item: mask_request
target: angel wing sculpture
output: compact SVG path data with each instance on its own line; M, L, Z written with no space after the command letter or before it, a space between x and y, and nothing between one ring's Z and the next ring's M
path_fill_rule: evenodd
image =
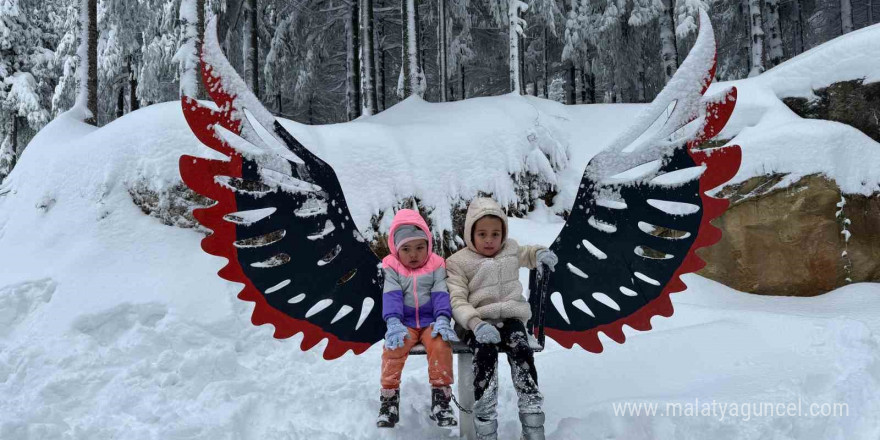
M715 43L708 15L701 11L699 32L695 45L672 79L628 131L590 161L586 168L570 215L563 229L551 246L561 260L557 270L549 277L547 289L551 304L545 319L545 334L570 349L575 343L592 352L602 352L598 331L619 343L624 343L623 324L642 331L651 329L650 317L657 315L668 317L674 312L668 295L686 288L679 275L700 270L705 264L695 253L696 249L717 243L722 233L709 222L724 212L730 202L708 196L706 192L726 182L736 174L741 160L740 146L700 150L700 146L720 132L732 114L736 100L736 89L732 88L714 97L703 97L715 74Z
M184 182L194 191L217 202L193 213L197 221L214 232L202 241L204 251L229 260L218 273L222 278L244 284L238 298L255 303L252 320L255 325L273 324L276 339L303 333L302 349L307 350L326 338L325 359L334 359L351 350L358 355L383 338L385 325L381 318L382 277L379 260L355 226L334 170L300 143L260 104L220 51L213 22L207 28L201 59L203 82L217 109L206 107L189 97L181 99L186 120L199 141L224 156L220 159L181 156L180 171ZM600 331L621 344L624 340L622 325L646 331L653 315L671 316L670 293L685 289L679 275L697 270L704 264L693 252L718 240L721 233L708 222L722 213L728 204L704 193L730 179L739 167L739 147L706 150L696 148L719 132L733 111L737 91L732 89L715 98L702 97L714 75L714 38L705 12L695 47L664 90L625 134L589 162L568 221L552 246L561 261L547 282L551 307L547 305L546 334L567 348L577 344L592 352L601 352Z

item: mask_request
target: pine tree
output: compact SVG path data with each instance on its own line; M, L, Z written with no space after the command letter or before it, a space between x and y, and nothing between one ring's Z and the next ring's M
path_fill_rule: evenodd
M548 86L550 65L549 54L549 46L552 40L560 37L556 30L564 27L565 18L556 0L534 0L530 3L529 14L536 28L540 26L532 45L530 45L532 63L536 66L540 66L541 74L535 72L534 87L537 96L538 89L538 77L540 77L543 85L543 96L548 99Z
M142 35L143 42L141 51L131 60L133 67L137 100L148 104L178 99L180 91L176 83L179 73L179 64L173 60L180 46L179 37L178 22L179 18L178 5L175 0L149 0L150 3L145 4L145 10L152 11L152 15L146 20Z
M37 26L29 22L27 12L21 8L18 0L0 0L0 131L0 182L7 176L15 165L19 153L19 126L22 119L34 130L38 130L48 122L49 113L44 107L44 101L35 72L39 75L48 71L46 65L51 62L52 56L40 45L43 41L43 34Z
M464 100L467 96L466 87L466 65L474 59L475 55L473 48L474 42L471 32L472 14L468 11L468 0L450 0L448 7L448 16L451 29L458 26L459 30L451 39L448 46L447 71L447 76L451 78L458 74L458 87L460 98ZM450 85L450 99L455 99L455 85Z

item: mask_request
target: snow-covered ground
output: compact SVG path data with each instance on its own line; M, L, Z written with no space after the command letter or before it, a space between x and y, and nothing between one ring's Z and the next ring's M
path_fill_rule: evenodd
M378 407L379 347L330 362L321 359L322 344L307 353L298 348L299 336L279 342L271 337L272 329L250 325L251 304L234 299L240 287L214 275L224 262L200 251L198 231L165 226L132 204L129 189L138 184L160 192L180 183L176 164L180 154L209 155L188 130L177 102L148 107L95 130L61 116L35 138L0 191L0 439L277 439L446 438L454 433L433 427L425 415L429 399L424 358L412 358L404 374L402 421L397 429L379 433L373 426ZM685 278L690 290L673 296L676 312L671 319L655 319L652 332L630 332L624 346L606 340L600 356L550 343L536 359L546 399L548 439L669 439L876 439L880 432L880 284L853 285L816 298L767 298L740 293L694 275ZM314 127L283 121L296 136L335 167L361 230L373 214L411 193L437 206L488 189L509 197L508 171L547 169L530 156L565 151L569 162L552 173L561 190L554 210L541 206L526 219L511 219L511 235L523 242L549 244L563 224L553 211L570 203L586 161L615 137L643 105L564 106L539 99L507 96L444 104L408 101L379 115L347 124ZM783 109L769 78L816 59L819 47L757 78L736 82L741 91L730 134L744 147L744 171L735 179L771 170L805 173L813 169L826 173L848 191L860 192L880 181L878 144L842 124L801 120ZM732 405L798 403L808 412L811 404L847 404L848 415L839 417L739 416L662 416L616 416L614 403L686 403L694 401ZM880 27L873 26L829 43L826 49L839 54L880 48ZM502 367L501 439L517 436L515 396ZM866 57L832 80L860 78L880 70L880 56ZM831 139L841 139L823 156L814 156ZM814 78L810 84L819 87L827 78Z

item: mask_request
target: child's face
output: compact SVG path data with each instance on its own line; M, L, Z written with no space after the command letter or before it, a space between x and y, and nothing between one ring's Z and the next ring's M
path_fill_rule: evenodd
M502 243L503 225L502 220L494 216L487 216L478 220L474 227L473 238L474 246L481 255L488 257L492 257L500 251Z
M398 249L398 259L407 267L411 269L415 269L422 266L426 262L428 251L427 247L428 245L427 240L422 240L420 239L407 242Z

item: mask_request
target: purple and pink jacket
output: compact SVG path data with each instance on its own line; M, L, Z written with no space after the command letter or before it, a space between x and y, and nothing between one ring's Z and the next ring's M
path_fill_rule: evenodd
M393 316L399 318L404 325L411 328L423 328L432 324L436 318L442 315L451 318L452 314L449 294L446 283L445 260L432 252L433 238L425 222L416 210L402 209L396 213L388 234L388 243L390 254L382 260L384 279L382 314L384 321ZM425 264L416 269L410 269L397 258L397 248L393 242L394 232L400 225L414 225L426 233L428 244L428 259Z

